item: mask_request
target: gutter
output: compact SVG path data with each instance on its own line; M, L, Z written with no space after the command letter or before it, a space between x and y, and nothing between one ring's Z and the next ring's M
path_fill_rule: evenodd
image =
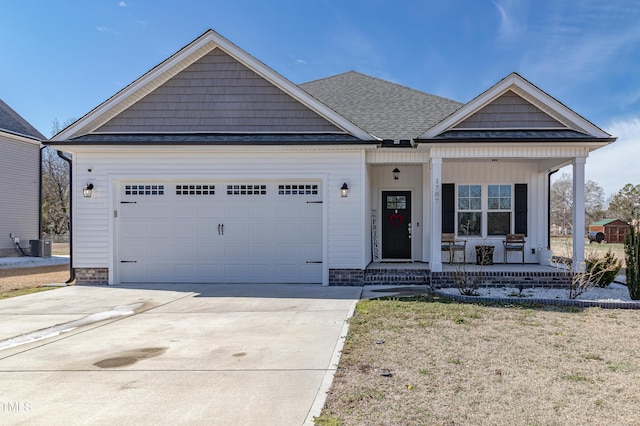
M73 188L72 179L73 175L72 168L72 160L64 155L62 151L56 150L59 157L68 163L69 167L69 183L70 187L69 198L69 237L70 259L70 274L69 278L64 284L69 284L75 280L75 270L73 266L73 228L72 224L73 210Z

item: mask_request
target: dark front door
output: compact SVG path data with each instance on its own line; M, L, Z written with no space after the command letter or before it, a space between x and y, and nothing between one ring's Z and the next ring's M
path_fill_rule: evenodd
M411 259L411 191L382 191L382 259Z

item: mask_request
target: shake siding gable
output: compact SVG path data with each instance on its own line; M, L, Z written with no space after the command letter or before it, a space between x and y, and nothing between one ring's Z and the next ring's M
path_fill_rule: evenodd
M96 132L116 133L227 132L233 133L266 132L299 132L345 133L343 131L219 49L215 49L97 129Z
M479 110L463 121L454 127L454 129L495 129L504 128L523 129L546 128L567 128L562 124L535 106L516 94L512 90L507 92Z

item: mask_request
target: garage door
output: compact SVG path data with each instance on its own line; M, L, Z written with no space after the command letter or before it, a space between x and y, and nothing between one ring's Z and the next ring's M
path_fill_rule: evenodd
M303 181L200 182L164 182L144 183L128 182L122 184L119 213L117 260L121 282L211 282L320 283L322 279L322 203L320 183Z

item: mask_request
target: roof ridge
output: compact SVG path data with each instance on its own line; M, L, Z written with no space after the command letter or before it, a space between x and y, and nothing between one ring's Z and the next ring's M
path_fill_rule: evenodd
M11 122L5 123L0 122L0 130L13 134L39 140L46 140L46 137L43 135L32 125L12 108L1 99L0 100L0 112L4 113L7 118L11 120Z
M326 77L313 80L299 84L298 86L302 87L302 86L324 80L329 80L351 74L357 75L369 79L377 81L384 84L396 86L397 88L401 88L411 92L417 93L421 95L427 95L436 98L442 99L451 102L456 102L463 106L463 102L458 101L438 95L433 94L425 91L413 88L409 86L391 81L385 79L360 72L353 70Z

